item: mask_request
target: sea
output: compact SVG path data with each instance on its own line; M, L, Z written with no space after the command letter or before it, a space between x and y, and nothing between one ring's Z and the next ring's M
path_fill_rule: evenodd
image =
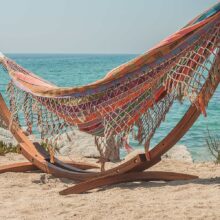
M79 86L93 82L103 77L110 70L138 56L137 54L5 54L9 57L14 60L19 64L38 75L51 82L59 86L65 87L74 86ZM191 154L194 161L205 161L213 159L208 149L206 142L208 135L208 129L212 136L218 137L220 134L220 88L218 88L214 96L210 102L207 111L207 117L201 115L194 125L187 133L177 144L186 146L188 150ZM189 105L187 101L182 104L176 101L167 115L165 120L157 131L151 142L151 147L152 147L168 134L168 133L176 124L184 114ZM0 90L5 96L5 87L9 79L7 75L0 73ZM133 141L131 144L134 148L141 148L141 146Z

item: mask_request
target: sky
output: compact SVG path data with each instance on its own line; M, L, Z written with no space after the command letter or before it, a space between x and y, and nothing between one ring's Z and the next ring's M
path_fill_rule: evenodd
M72 53L125 54L139 54L144 52L169 35L181 28L193 18L217 2L217 0L36 0L0 0L0 50L4 53Z

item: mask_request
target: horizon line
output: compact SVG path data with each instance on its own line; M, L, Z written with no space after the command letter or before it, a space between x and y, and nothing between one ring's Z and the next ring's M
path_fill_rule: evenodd
M97 52L91 53L87 52L83 53L77 52L79 53L75 52L6 52L2 54L15 55L28 55L26 54L33 55L139 55L143 53L122 53L124 52L120 53L95 53Z

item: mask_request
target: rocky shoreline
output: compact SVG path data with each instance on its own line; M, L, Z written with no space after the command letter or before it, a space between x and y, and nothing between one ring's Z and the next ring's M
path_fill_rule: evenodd
M70 143L67 137L66 139L64 134L59 144L59 148L60 154L65 156L68 155L74 155L78 157L94 158L98 158L99 154L94 142L94 138L92 136L77 130L75 130L68 134L72 137L73 137L71 142ZM175 145L170 151L163 156L163 158L171 159L189 162L193 162L191 155L186 146L182 145ZM16 141L13 137L10 132L2 128L0 128L0 140L8 145L11 144L16 147L17 143ZM134 150L134 151L125 157L125 159L127 159L139 153L143 153L143 151L141 150Z
M14 139L12 135L9 131L4 129L0 127L0 141L1 141L7 145L12 144L10 145L16 146L17 144L16 140Z

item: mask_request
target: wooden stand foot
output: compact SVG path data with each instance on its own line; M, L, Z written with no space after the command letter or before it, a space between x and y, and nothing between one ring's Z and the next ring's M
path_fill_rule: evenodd
M112 176L108 176L99 178L97 178L82 182L78 184L68 188L60 192L60 195L77 194L83 193L93 189L105 186L122 183L128 182L143 181L164 181L185 180L190 180L198 178L197 176L185 174L169 172L151 171L147 171L145 172L132 172L124 174Z
M0 166L0 173L11 172L24 172L38 170L38 168L30 162L18 162L20 163L15 163L7 165Z
M1 173L10 172L21 172L34 171L39 169L32 163L30 162L19 162L17 163L10 164L8 165L4 165L0 166L0 175ZM77 168L80 169L85 170L98 168L100 167L92 164L82 162L68 161L63 161L64 163Z

